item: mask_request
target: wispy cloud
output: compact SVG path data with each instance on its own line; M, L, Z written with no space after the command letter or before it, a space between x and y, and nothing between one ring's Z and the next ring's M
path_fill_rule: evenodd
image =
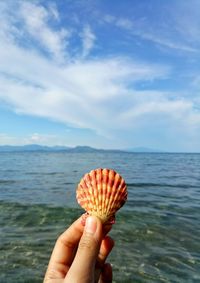
M136 18L130 18L123 16L118 17L108 14L104 15L102 19L105 23L114 25L127 32L134 37L135 36L143 40L149 41L158 46L164 47L168 49L180 51L184 52L195 53L199 54L200 52L200 1L193 0L188 2L186 1L174 1L173 5L169 4L165 4L165 13L160 15L156 13L156 19L155 19L155 14L153 13L146 7L146 11L149 16L143 17L143 16ZM149 7L153 4L150 2Z
M82 54L83 58L84 58L89 55L90 52L94 46L94 45L96 38L96 37L92 31L89 25L86 25L83 29L83 30L81 34L82 42L83 46L83 50Z
M188 43L192 44L196 44L199 49L200 39L200 2L197 0L193 0L191 1L176 1L174 9L171 9L172 16L175 24L175 28L182 38L184 38Z
M24 136L22 136L18 135L19 136L14 135L10 135L6 133L0 133L0 145L22 145L31 144L52 145L52 146L56 144L59 145L63 145L64 143L64 139L63 141L61 137L54 135L46 134L34 133Z
M63 60L66 54L65 52L67 45L67 40L71 33L66 29L62 28L58 30L52 28L49 24L49 20L53 18L57 21L59 20L59 15L56 6L49 6L49 8L44 8L43 6L28 2L22 2L20 8L19 12L21 17L24 22L27 33L30 35L40 44L52 55L58 60Z
M59 145L61 141L59 137L55 135L46 134L34 133L30 135L27 135L29 136L23 138L23 140L22 144L40 144L47 145L45 144L52 145L58 144Z

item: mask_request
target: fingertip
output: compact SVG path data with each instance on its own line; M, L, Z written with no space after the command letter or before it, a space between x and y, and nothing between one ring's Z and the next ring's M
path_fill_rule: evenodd
M112 237L111 237L107 235L103 240L104 241L102 241L104 245L107 250L111 251L115 244L115 243Z
M85 214L82 214L80 218L81 218L81 223L83 227L85 227L87 222L90 221L92 220L90 219L94 219L91 221L95 222L94 221L96 222L98 226L102 226L102 222L101 221L97 216L90 215L87 213L83 213Z
M80 218L81 218L81 223L84 228L85 228L87 221L91 221L86 219L90 218L88 219L92 218L91 217L95 219L98 224L96 225L101 226L102 234L104 238L109 232L110 232L112 228L112 224L102 224L102 222L97 216L93 216L89 215L86 211L86 213L82 214Z

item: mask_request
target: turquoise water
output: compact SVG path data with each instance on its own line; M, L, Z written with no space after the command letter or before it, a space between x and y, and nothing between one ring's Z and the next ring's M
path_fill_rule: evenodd
M115 239L115 247L109 258L114 270L114 282L183 282L181 283L200 282L200 154L173 154L93 153L85 154L71 153L44 153L40 152L30 153L0 153L0 279L0 283L21 282L42 282L51 251L58 235L70 225L82 212L76 203L75 194L76 186L83 174L92 169L99 167L108 167L117 170L127 181L129 194L127 203L117 215L117 220L111 232L111 236Z

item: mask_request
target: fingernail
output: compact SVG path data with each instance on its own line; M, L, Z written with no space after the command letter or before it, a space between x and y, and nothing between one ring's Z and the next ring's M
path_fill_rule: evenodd
M87 216L85 227L85 231L89 233L95 233L97 226L97 222L95 218L96 217L89 216L88 218Z

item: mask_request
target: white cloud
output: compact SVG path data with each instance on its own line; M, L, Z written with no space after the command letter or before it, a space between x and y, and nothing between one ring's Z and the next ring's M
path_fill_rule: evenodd
M178 120L179 118L181 119L183 118L185 113L187 113L186 114L192 110L192 105L190 102L186 101L177 100L173 101L167 100L166 98L162 99L158 97L157 98L155 94L154 100L148 101L143 101L143 103L137 105L133 108L128 111L123 115L125 119L130 120L135 118L139 118L142 116L147 115L151 116L152 114L155 115L159 114L161 116L169 115L172 119L172 117Z
M90 51L93 49L96 38L96 37L92 31L90 26L88 25L86 25L83 29L83 30L81 34L82 41L83 47L82 55L83 57L84 58L89 55Z
M29 135L22 136L16 135L15 136L4 133L0 133L0 145L19 145L34 144L47 145L52 146L56 144L57 145L62 145L66 144L66 140L59 136L47 134L33 133Z
M32 134L27 136L23 138L23 143L21 144L32 144L49 145L53 145L58 144L56 145L61 145L61 141L60 137L56 136L57 135L43 134L38 133L34 133Z
M54 20L60 21L60 19L59 12L58 12L56 4L53 2L49 2L48 5L49 11L51 15L56 19Z
M117 26L123 28L127 30L132 30L134 27L134 25L132 21L126 18L116 18L115 23Z
M50 5L48 9L40 5L28 2L22 2L20 9L20 15L23 20L25 25L24 27L27 31L29 35L30 35L37 41L52 55L58 60L61 61L65 57L68 37L70 36L70 32L66 29L63 28L59 30L56 30L49 26L49 21L53 19L59 20L58 12L55 5Z
M199 50L196 48L182 42L180 42L171 38L168 38L162 35L162 33L160 34L155 34L152 32L144 32L144 31L140 33L140 35L143 39L152 41L153 42L156 44L169 48L173 50L174 49L180 51L187 52L198 53Z
M28 142L28 144L30 140L30 143L39 143L44 142L44 139L46 142L46 135L45 137L40 135L41 134L35 133L29 137Z
M150 65L138 62L132 62L122 58L115 58L103 60L87 61L79 61L60 67L53 62L46 59L37 53L28 51L15 45L11 44L6 46L0 45L1 66L0 85L0 94L1 100L10 105L17 111L22 113L41 116L53 119L68 124L75 126L89 128L102 133L112 128L112 125L107 125L107 121L114 115L120 116L115 109L120 107L122 100L125 106L124 112L126 108L132 94L129 88L129 82L133 84L139 81L146 81L164 77L168 75L169 69L158 65ZM113 127L117 129L119 121L115 119Z

